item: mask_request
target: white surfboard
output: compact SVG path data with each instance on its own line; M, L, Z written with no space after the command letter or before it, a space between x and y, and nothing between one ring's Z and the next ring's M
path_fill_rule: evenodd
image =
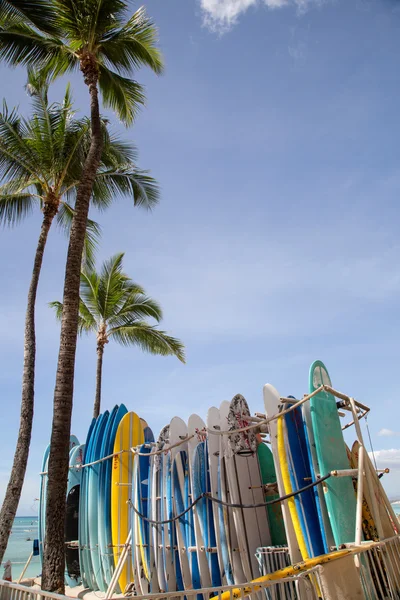
M151 459L151 519L155 521L162 521L162 503L161 490L162 492L161 473L162 455L153 455ZM164 560L162 548L162 525L151 524L151 536L154 552L154 557L157 575L159 591L163 592L167 591L167 585L164 567ZM163 449L168 436L169 424L161 430L154 450L158 451Z
M240 559L244 576L244 581L251 581L253 577L250 557L249 553L243 509L239 508L232 508L233 520L236 533L236 541L238 545ZM236 504L240 504L241 500L234 456L229 440L229 436L221 436L225 468L228 484L229 497L228 502ZM220 405L220 416L221 430L225 431L229 430L228 418L230 409L230 403L225 401ZM236 576L237 565L234 565L234 576L236 580ZM237 576L241 577L240 570ZM233 559L235 555L233 552Z
M235 467L237 475L240 503L244 505L252 505L263 504L265 501L257 455L257 441L253 429L236 435L236 440L232 437L228 437L229 443L234 456ZM271 538L266 507L262 506L257 508L243 510L244 522L253 578L259 577L259 564L256 557L257 548L271 546ZM228 425L231 430L247 427L250 423L247 419L250 413L246 400L239 394L232 399L228 416Z
M174 551L170 544L168 524L162 525L163 531L161 553L161 559L164 564L165 577L168 591L176 591L176 578L173 553ZM168 520L167 499L167 494L168 460L167 462L169 452L161 454L160 457L162 464L162 520ZM168 428L168 436L164 448L167 449L169 445L169 426Z
M291 562L293 564L302 560L300 551L292 522L287 501L281 504ZM268 424L270 435L271 448L273 456L278 486L279 495L284 497L285 493L281 472L277 446L277 420L273 420ZM263 390L264 404L267 417L273 416L279 413L281 404L280 400L280 396L277 390L270 384L265 384Z
M220 436L208 433L208 452L211 492L212 496L218 498L218 477L219 475L218 470L220 446ZM218 558L219 566L223 585L227 584L223 554L221 544L219 511L220 512L218 504L214 502L212 505L214 519ZM210 430L220 431L220 418L219 409L215 407L211 407L208 411L207 416L207 428Z
M200 523L198 514L196 510L196 506L194 506L193 511L195 534L198 558L198 562L200 574L201 584L203 588L211 587L211 577L205 550L204 551L205 546L201 531ZM193 458L195 449L197 445L201 440L200 432L205 429L205 423L198 415L194 414L189 417L188 424L188 434L189 438L193 435L195 436L188 441L189 465L191 486L192 502L194 498L193 489Z

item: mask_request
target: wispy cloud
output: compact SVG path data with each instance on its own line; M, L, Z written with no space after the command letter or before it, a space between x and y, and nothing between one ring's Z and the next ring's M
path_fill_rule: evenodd
M383 428L378 432L378 436L384 437L388 437L399 436L400 434L400 432L397 432L390 429Z
M369 453L371 459L375 458L378 468L400 469L400 449L382 449L384 450L379 450Z
M204 24L213 31L223 32L228 30L237 23L239 16L247 11L250 7L255 7L265 6L270 9L277 9L291 6L296 8L300 11L304 11L311 5L322 4L324 0L200 0L200 4L202 9Z
M227 235L218 238L209 232L205 246L203 236L193 235L190 240L181 240L186 253L172 247L164 258L169 268L160 272L158 257L147 257L144 251L134 258L127 256L127 270L135 270L139 264L147 281L146 286L156 298L162 298L165 317L165 327L186 339L190 337L209 339L240 337L244 339L255 339L266 335L295 336L313 331L321 334L348 326L348 318L358 314L362 305L379 305L400 295L400 276L398 270L400 247L389 245L372 232L361 229L357 232L349 232L352 241L350 246L346 240L349 233L343 229L339 237L337 231L317 231L309 238L293 231L284 238L271 234L263 238L251 237L243 233L239 240ZM142 278L142 273L138 273L137 278Z

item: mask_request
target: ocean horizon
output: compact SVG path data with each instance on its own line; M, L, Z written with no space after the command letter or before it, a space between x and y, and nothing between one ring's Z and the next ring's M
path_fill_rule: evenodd
M33 540L38 538L38 516L19 516L15 518L6 553L4 557L2 567L8 559L12 564L12 576L13 580L17 580L21 573L28 559L33 547ZM33 578L41 575L41 565L39 556L34 556L25 573L24 578ZM400 502L395 500L392 504L395 513L400 516ZM1 571L0 578L4 575Z

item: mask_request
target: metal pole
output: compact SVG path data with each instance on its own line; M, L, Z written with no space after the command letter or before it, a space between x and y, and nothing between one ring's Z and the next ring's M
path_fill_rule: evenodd
M366 482L369 489L372 506L370 507L375 523L378 533L379 539L384 539L385 537L377 503L374 486L370 470L367 465L367 467L365 470ZM350 405L352 410L354 421L356 431L360 446L364 446L362 433L356 411L355 403L353 398L350 398Z
M364 470L364 446L360 445L359 449L358 464L358 474L357 495L356 518L355 541L356 546L360 546L362 539L363 535L362 526L363 518L362 520L363 498ZM360 556L356 555L355 560L356 567L358 568L361 567L359 557Z
M116 566L116 568L112 577L108 588L106 593L105 600L111 598L113 594L119 578L127 558L132 536L132 531L130 531L123 550ZM122 594L125 590L121 590Z
M18 585L20 583L33 557L33 551L32 551L20 575L20 576L17 581Z

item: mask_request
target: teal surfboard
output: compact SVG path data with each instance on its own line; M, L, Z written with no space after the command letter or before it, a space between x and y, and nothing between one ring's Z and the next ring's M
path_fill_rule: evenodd
M310 410L316 450L320 471L322 476L333 470L349 469L350 467L335 398L332 394L322 391L310 399ZM348 477L331 477L324 484L324 495L336 547L341 544L355 542L356 502L352 480ZM310 366L309 389L311 393L323 384L332 385L327 369L321 361L316 361Z

